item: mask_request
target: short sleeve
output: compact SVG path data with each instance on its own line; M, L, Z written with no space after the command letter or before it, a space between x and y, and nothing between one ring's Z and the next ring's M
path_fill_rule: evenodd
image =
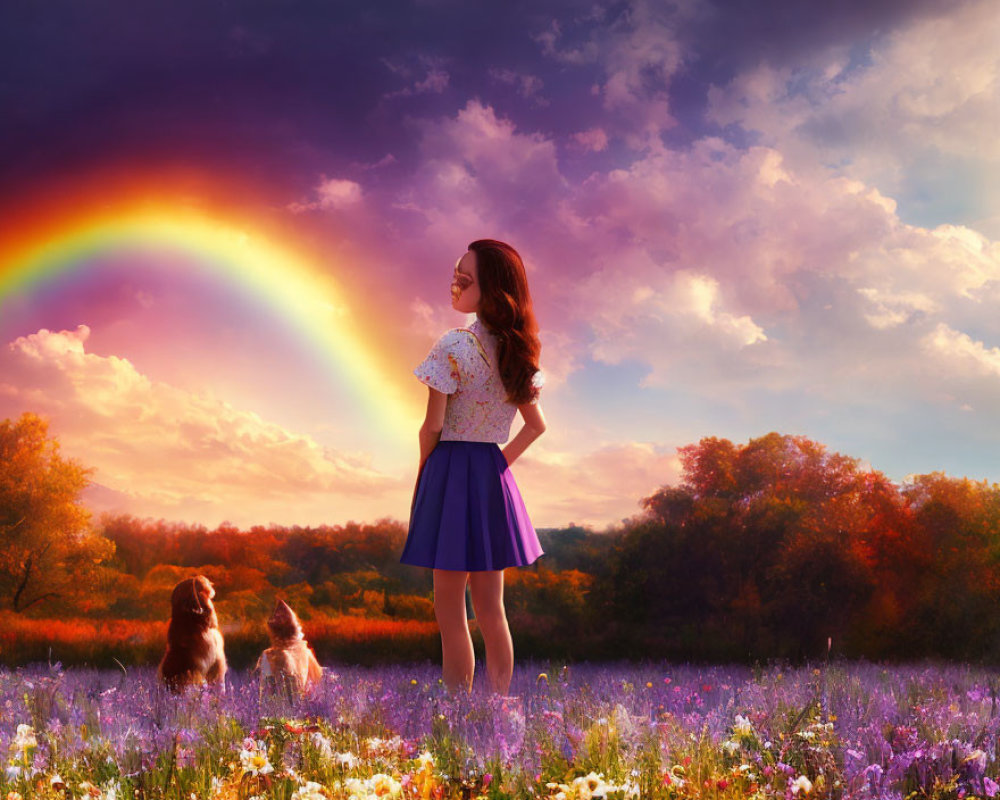
M456 355L456 337L453 331L449 331L439 338L423 361L413 370L414 374L420 381L433 388L446 394L453 394L458 387L460 376L459 364Z

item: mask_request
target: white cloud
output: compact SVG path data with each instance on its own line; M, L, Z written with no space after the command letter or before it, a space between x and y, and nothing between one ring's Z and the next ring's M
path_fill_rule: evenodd
M362 190L360 184L348 179L328 178L324 176L315 190L315 199L311 201L305 201L293 202L286 207L294 213L316 210L343 210L358 205L362 199Z
M987 234L1000 236L995 220L1000 207L1000 121L1000 60L996 56L1000 33L1000 18L994 0L979 0L958 5L943 4L939 15L924 15L877 38L865 62L853 62L844 46L817 52L801 63L776 67L766 61L709 92L709 119L722 125L735 124L761 134L763 143L780 150L796 168L823 162L896 198L912 194L912 201L931 207L952 202L955 197L924 197L929 193L958 194Z
M573 523L597 527L602 527L640 512L639 500L664 485L677 483L681 474L681 465L675 449L648 442L631 441L600 445L586 451L569 452L550 449L542 438L511 466L532 521L538 527L559 526Z
M418 81L414 86L414 91L417 93L431 92L432 93L441 93L448 86L449 80L449 76L447 72L439 69L432 69L422 81Z
M563 37L562 27L557 19L552 19L547 29L531 37L540 45L544 55L565 63L579 65L597 60L600 51L597 42L593 40L587 41L580 47L560 47L557 43Z
M595 152L606 150L608 143L608 137L605 131L597 127L582 131L572 134L571 140L575 145L582 149Z
M0 416L13 418L28 410L46 416L64 452L97 469L95 481L134 500L138 509L157 508L161 513L186 514L196 507L227 515L279 512L283 504L289 518L295 518L307 506L311 514L324 507L328 515L341 515L344 506L371 507L404 490L397 479L373 471L366 456L338 453L308 437L265 420L252 411L240 409L208 392L193 393L147 378L127 359L90 353L84 348L91 329L82 324L73 331L40 331L11 341L0 354Z
M384 58L380 59L385 66L392 72L408 80L412 80L412 76L419 71L423 72L423 78L414 81L411 85L383 94L382 101L397 97L404 97L425 94L442 94L447 88L450 81L450 75L445 68L446 60L437 56L425 54L417 54L418 67L411 67L402 63L395 63Z
M984 342L975 340L967 334L952 328L944 323L938 323L932 331L924 337L923 344L928 351L941 357L952 370L992 376L1000 376L1000 347L987 347Z
M550 101L540 94L545 83L537 75L521 72L507 68L491 68L488 73L490 77L499 82L516 86L519 94L527 99L531 100L535 106L544 107L550 105Z
M671 79L680 69L686 56L685 47L677 35L679 23L694 11L685 3L666 3L655 0L632 0L614 19L596 25L587 23L588 39L577 46L561 44L566 37L559 19L553 19L547 29L533 36L544 55L562 63L577 66L595 64L603 71L603 80L593 85L592 94L600 97L606 121L603 127L612 129L631 149L655 149L661 148L660 132L677 124L670 110L668 87ZM595 9L590 14L571 21L586 22L604 16L604 9Z
M702 362L708 354L739 350L767 339L764 330L747 315L734 314L724 308L718 279L682 269L675 272L664 271L642 259L632 265L626 260L620 269L591 274L580 286L579 305L595 311L588 315L596 337L592 355L598 360L615 364L626 358L634 358L653 367L642 385L668 384L673 378L672 365L679 360L693 357ZM641 283L628 277L630 271L643 275Z
M477 238L503 238L512 227L511 213L525 213L529 203L532 211L551 203L568 186L558 169L556 149L553 141L541 134L519 132L513 121L498 115L493 108L473 98L453 116L438 120L419 120L414 123L420 134L420 162L407 190L398 195L393 206L417 211L427 223L420 234L428 249L449 253L459 246L451 262L463 253L467 243Z

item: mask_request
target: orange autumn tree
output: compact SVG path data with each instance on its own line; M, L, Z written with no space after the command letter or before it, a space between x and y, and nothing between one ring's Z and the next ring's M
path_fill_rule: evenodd
M81 492L87 486L92 470L59 455L57 440L48 437L48 421L34 413L25 413L15 422L4 420L0 425L0 607L18 613L74 608L86 610L101 604L107 572L103 566L113 555L115 545L91 529L89 512L77 501Z
M995 656L1000 649L1000 623L995 612L1000 598L1000 485L949 476L937 472L912 477L901 487L914 519L915 534L910 549L920 554L921 574L911 585L908 600L909 612L900 623L910 637L927 649L935 648L969 659Z
M708 658L821 655L830 636L843 648L871 632L857 628L857 622L878 596L885 533L895 529L886 521L907 518L904 500L884 475L805 437L771 433L740 445L713 436L679 449L684 475L679 486L665 486L641 502L646 513L629 522L615 548L608 577L594 592L611 624L626 638L661 655L697 654Z

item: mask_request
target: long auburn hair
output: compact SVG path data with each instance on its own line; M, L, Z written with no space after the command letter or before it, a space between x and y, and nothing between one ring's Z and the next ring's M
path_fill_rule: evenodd
M518 405L529 403L538 396L538 388L533 381L539 370L540 340L523 262L517 251L506 243L492 239L479 239L469 244L468 249L476 253L478 278L481 292L479 315L486 326L498 339L497 355L499 370L508 401Z

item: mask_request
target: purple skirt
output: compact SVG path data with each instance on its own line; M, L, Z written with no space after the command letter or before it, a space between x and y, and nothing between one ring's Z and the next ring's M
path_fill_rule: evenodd
M401 563L446 570L471 571L499 570L513 566L527 566L534 562L543 552L513 476L497 443L492 442L440 440L426 460L418 483L406 541L400 559Z

